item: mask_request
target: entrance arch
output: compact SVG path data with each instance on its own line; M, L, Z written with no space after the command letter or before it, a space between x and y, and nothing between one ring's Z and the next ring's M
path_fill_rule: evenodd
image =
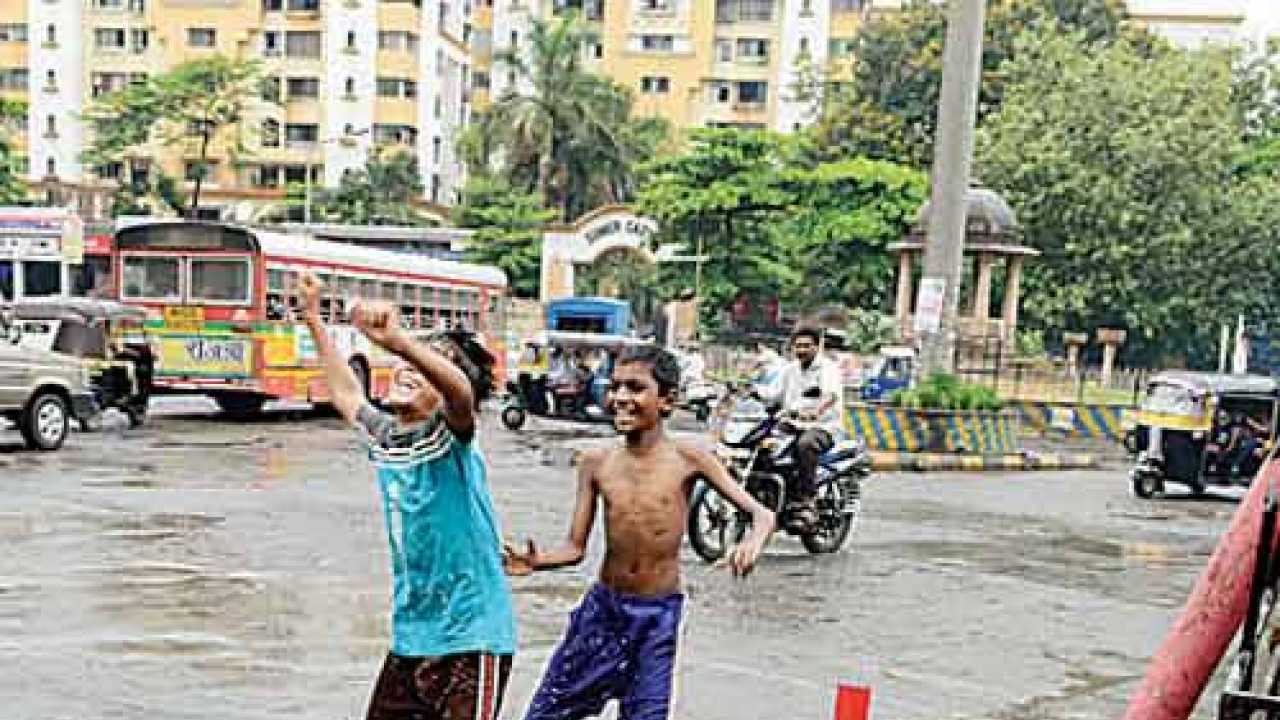
M627 206L611 205L596 209L572 224L549 227L543 234L540 287L540 300L545 301L574 295L575 265L591 264L602 258L625 252L651 263L659 259L654 244L658 228L657 224L649 218L635 214Z

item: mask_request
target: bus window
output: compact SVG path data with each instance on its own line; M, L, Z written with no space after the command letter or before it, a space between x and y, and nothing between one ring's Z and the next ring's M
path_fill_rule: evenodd
M165 257L125 257L123 261L123 299L139 299L177 301L181 301L180 270L180 262L177 258Z
M25 297L42 297L57 296L62 294L62 264L55 261L35 261L27 260L20 265L22 272L22 289Z
M435 328L436 319L438 314L437 309L437 288L430 286L420 286L421 327L426 328Z
M437 288L437 310L436 329L447 330L452 329L454 325L454 291L450 288Z
M398 286L394 283L380 283L380 291L379 296L381 300L388 301L393 303L398 302Z
M0 260L0 300L10 301L14 300L14 262L10 260Z
M286 271L277 269L268 269L266 275L266 306L265 310L267 320L276 321L284 320L288 314L288 305L286 301L287 288L286 279Z
M83 259L83 264L73 267L71 294L78 297L107 298L114 296L111 258L107 256L95 255L86 255Z
M359 286L358 296L363 299L377 299L379 295L377 282L373 280L359 280Z
M250 263L247 259L235 258L190 258L190 301L195 302L210 302L228 304L249 304L252 299L250 293Z
M336 297L338 315L342 314L340 289L335 286L336 279L328 273L315 272L315 276L323 289L320 300L320 312L321 318L325 323L333 322L332 317Z
M421 324L418 312L419 307L416 287L411 285L399 285L399 293L400 313L406 328L420 328Z

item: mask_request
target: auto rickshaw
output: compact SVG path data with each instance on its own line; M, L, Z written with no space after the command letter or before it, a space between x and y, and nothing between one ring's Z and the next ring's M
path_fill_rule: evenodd
M1169 481L1185 485L1195 494L1201 494L1209 485L1230 486L1248 486L1277 438L1277 407L1280 402L1280 382L1270 377L1172 371L1158 374L1150 380L1135 418L1133 445L1139 455L1130 474L1131 490L1140 498L1150 498L1162 492Z
M582 422L608 422L610 418L605 399L614 359L624 347L644 343L639 339L622 335L553 331L539 337L538 342L530 343L535 352L545 352L545 359L531 361L546 368L545 373L529 373L507 382L502 404L501 418L504 425L513 431L522 428L529 414Z
M89 371L98 407L102 410L115 407L127 416L131 426L136 427L145 421L154 373L154 356L145 334L146 311L111 301L79 298L24 299L13 305L12 311L22 329L21 346L78 357Z

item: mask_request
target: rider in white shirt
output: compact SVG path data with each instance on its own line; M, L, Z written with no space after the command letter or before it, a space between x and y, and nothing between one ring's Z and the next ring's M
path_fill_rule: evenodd
M802 522L816 522L817 516L814 500L818 458L833 446L836 438L842 434L840 410L842 390L842 379L839 365L819 352L821 332L811 327L799 327L792 333L791 348L795 359L782 368L776 387L777 395L784 410L794 413L806 426L797 441L798 485L794 490L793 514Z

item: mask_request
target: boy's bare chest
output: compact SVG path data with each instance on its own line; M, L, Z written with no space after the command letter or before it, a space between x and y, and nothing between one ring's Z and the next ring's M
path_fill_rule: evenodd
M684 490L691 471L678 456L674 458L662 457L641 460L626 458L605 462L596 474L597 487L606 504L613 511L649 512L669 510L678 510L683 506Z

